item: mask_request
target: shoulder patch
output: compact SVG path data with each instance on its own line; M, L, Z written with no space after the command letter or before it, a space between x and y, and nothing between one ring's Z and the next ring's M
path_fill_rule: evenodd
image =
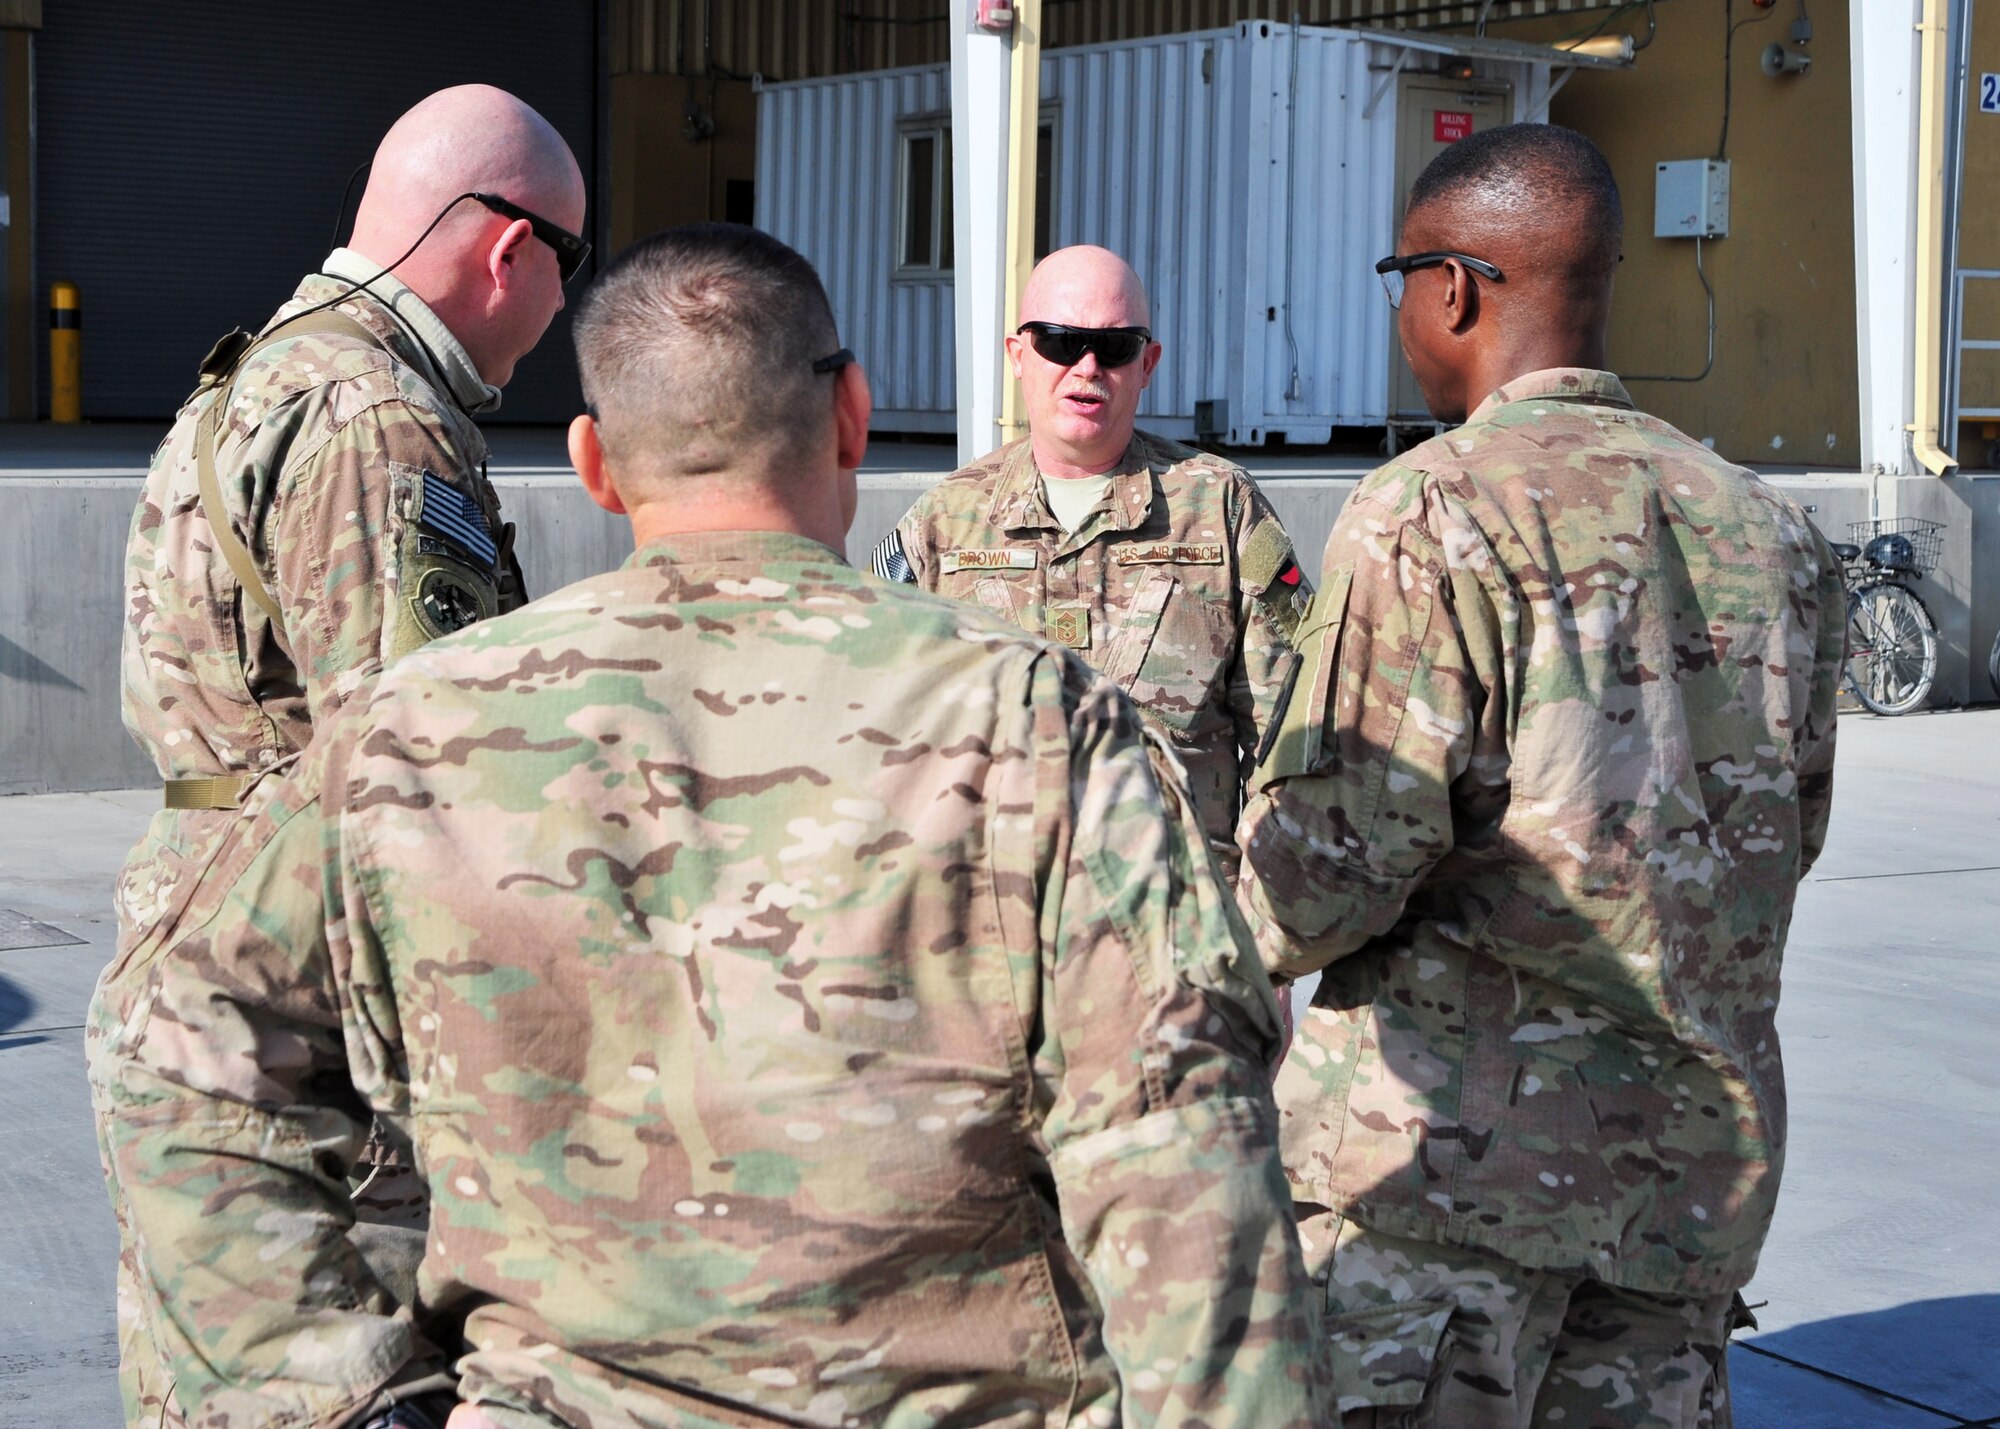
M874 573L883 580L900 583L917 584L917 577L907 555L899 530L893 530L872 550L871 565Z
M1274 517L1256 523L1245 542L1240 557L1240 578L1244 586L1254 594L1261 594L1270 589L1289 569L1297 583L1298 569L1290 539L1279 522Z
M490 569L498 562L498 548L479 506L469 495L426 468L422 474L418 524L421 530L452 543Z

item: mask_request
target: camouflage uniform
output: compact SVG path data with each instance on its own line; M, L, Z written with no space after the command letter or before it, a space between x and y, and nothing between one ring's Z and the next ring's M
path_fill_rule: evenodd
M1784 1149L1784 1096L1774 1013L1794 890L1820 848L1829 813L1843 604L1839 562L1789 499L1640 412L1610 373L1559 368L1528 375L1494 393L1462 427L1423 444L1362 482L1332 532L1321 591L1302 629L1300 671L1242 824L1246 900L1283 929L1259 928L1269 967L1287 978L1326 970L1278 1080L1286 1164L1296 1197L1381 1238L1354 1251L1393 1263L1402 1240L1479 1253L1505 1274L1551 1271L1570 1286L1572 1323L1592 1281L1642 1296L1701 1298L1709 1336L1755 1265L1776 1195ZM1400 1394L1419 1391L1446 1315L1410 1316ZM1432 1313L1454 1304L1450 1274L1411 1279L1387 1299ZM1379 1287L1350 1295L1335 1279L1326 1290L1332 1313L1366 1315L1386 1298ZM1374 1378L1351 1372L1341 1391L1349 1403L1405 1404ZM1649 1423L1640 1404L1590 1414L1588 1424ZM1533 1399L1532 1364L1491 1390ZM1304 1212L1324 1272L1332 1224ZM1501 1406L1455 1423L1516 1423Z
M1246 472L1227 461L1139 432L1114 473L1107 502L1071 534L1050 513L1028 440L1006 445L926 491L873 556L877 573L983 606L1013 624L1061 641L1127 691L1186 768L1203 830L1229 873L1235 870L1234 834L1243 782L1291 660L1292 638L1309 594L1282 526Z
M440 1363L344 1243L340 1171L364 1124L347 1084L411 1129L434 1201L420 1293L431 1323L462 1325L460 1394L512 1429L544 1426L1316 1424L1325 1409L1324 1357L1288 1212L1262 1058L1276 1051L1276 1003L1184 802L1184 786L1121 694L1062 651L958 605L867 580L822 546L792 535L727 533L654 544L625 566L406 658L245 824L222 866L241 875L229 904L159 975L146 1016L120 1029L116 1154L160 1298L173 1314L180 1372L213 1425L338 1420L389 1378ZM217 979L256 983L255 997L217 997Z
M470 414L498 401L437 318L402 283L384 277L338 306L383 341L328 335L290 337L253 354L235 376L214 462L226 508L284 618L280 630L239 587L204 516L197 477L196 438L201 415L216 397L200 392L185 406L154 460L130 530L122 682L126 724L167 780L268 774L288 768L323 719L368 683L386 661L472 618L521 603L520 578L484 467L488 450ZM163 943L151 935L176 921L238 812L229 808L162 809L128 858L116 891L120 950L101 980L91 1016L92 1038L130 1015ZM120 1346L128 1420L157 1424L167 1393L145 1339L145 1317L114 1176L111 1199L121 1219ZM422 1224L421 1188L393 1151L381 1146L368 1159L365 1216L375 1224ZM323 273L307 278L273 323L337 295L380 266L338 249ZM394 1253L395 1235L377 1237L383 1251Z

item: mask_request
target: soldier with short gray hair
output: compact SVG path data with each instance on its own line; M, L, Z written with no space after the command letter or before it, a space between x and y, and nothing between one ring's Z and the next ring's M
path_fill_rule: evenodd
M235 890L159 981L150 1016L214 1054L157 1067L151 1038L124 1045L118 1143L150 1276L182 1335L175 1363L209 1424L330 1423L449 1368L458 1376L453 1428L825 1424L1316 1426L1326 1413L1324 1355L1285 1196L1265 1067L1280 1034L1272 992L1194 820L1181 774L1122 693L1063 648L955 603L862 577L837 554L852 517L871 399L808 263L755 229L697 224L634 245L586 296L575 330L589 412L571 426L570 456L594 499L630 516L637 552L626 565L408 655L314 747L282 808L264 808L222 855ZM371 1109L412 1133L433 1202L417 1319L387 1299L343 1238L338 1187ZM203 960L254 974L258 997L215 999ZM283 1045L277 1062L230 1050Z
M1334 528L1289 703L1241 827L1247 903L1266 918L1267 963L1281 979L1323 974L1277 1083L1287 1168L1328 1323L1345 1425L1692 1427L1728 1425L1726 1348L1774 1206L1785 1148L1785 1103L1775 1015L1782 953L1798 884L1820 849L1829 816L1844 604L1839 560L1790 499L1635 406L1605 362L1606 322L1623 227L1617 187L1601 154L1580 134L1522 124L1483 132L1444 150L1414 185L1396 254L1380 263L1411 365L1435 416L1458 426L1368 476Z

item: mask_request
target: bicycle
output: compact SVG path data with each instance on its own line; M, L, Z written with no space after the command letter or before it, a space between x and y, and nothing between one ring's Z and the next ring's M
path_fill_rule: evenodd
M1938 628L1926 605L1909 584L1935 569L1941 553L1943 523L1915 518L1894 518L1850 523L1851 542L1833 542L1833 549L1843 562L1847 599L1847 656L1843 674L1845 685L1864 707L1881 716L1901 715L1921 706L1931 689L1937 670Z

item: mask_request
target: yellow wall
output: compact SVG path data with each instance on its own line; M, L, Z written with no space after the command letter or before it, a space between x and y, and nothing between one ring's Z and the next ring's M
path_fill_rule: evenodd
M1973 6L1975 20L1970 41L1959 230L1959 261L1962 268L2000 270L2000 225L1993 216L2000 211L2000 114L1979 112L1980 79L1985 72L2000 73L2000 11L1990 4ZM2000 351L1966 353L1961 398L1963 407L2000 407ZM2000 340L2000 279L1971 282L1966 288L1965 337ZM1957 454L1965 467L1994 468L1993 448L2000 435L2000 422L1974 420L1962 423Z
M786 80L948 61L950 41L946 0L641 0L611 0L609 15L611 73L704 74L710 64L733 73ZM1305 23L1377 24L1428 29L1472 20L1479 0L1043 0L1043 44L1051 48L1224 27L1255 18L1286 22L1296 12ZM1491 18L1606 9L1610 0L1495 0ZM7 4L31 0L0 0L0 15Z
M627 73L611 79L611 245L614 254L635 239L670 225L728 217L725 202L728 180L753 181L755 172L755 100L749 83L729 80L701 81L659 74ZM686 107L691 97L714 120L713 134L695 141L686 135Z
M1811 71L1802 77L1766 78L1759 65L1764 46L1786 39L1797 7L1782 3L1737 32L1731 62L1733 89L1727 150L1732 186L1729 235L1703 244L1703 257L1717 296L1716 358L1712 374L1698 383L1633 382L1636 402L1737 461L1853 469L1860 459L1847 5L1812 3ZM1706 310L1691 240L1653 238L1655 163L1715 156L1722 123L1724 0L1663 0L1657 7L1658 35L1629 72L1578 71L1557 97L1551 117L1590 136L1605 152L1619 180L1626 212L1626 241L1612 323L1609 360L1621 373L1692 374L1705 359ZM1543 42L1578 28L1572 19L1494 26L1493 35ZM1644 36L1644 22L1635 15L1614 27ZM1738 22L1760 13L1741 0L1733 8Z

